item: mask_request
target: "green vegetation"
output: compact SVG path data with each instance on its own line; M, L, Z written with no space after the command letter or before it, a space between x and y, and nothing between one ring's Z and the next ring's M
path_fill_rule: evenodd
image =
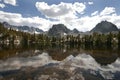
M98 49L96 48L100 49L111 48L116 48L116 46L119 50L120 46L120 31L119 33L115 33L101 34L95 32L91 35L85 35L83 36L79 34L78 36L68 35L67 35L63 37L50 37L46 35L42 34L32 34L24 32L14 30L10 28L11 29L4 28L3 24L0 24L0 44L8 44L19 45L26 46L32 44L48 45L52 45L54 44L61 45L65 45L63 44L69 45L73 47L75 46L79 47L83 46L81 47L88 49L86 48L94 49Z

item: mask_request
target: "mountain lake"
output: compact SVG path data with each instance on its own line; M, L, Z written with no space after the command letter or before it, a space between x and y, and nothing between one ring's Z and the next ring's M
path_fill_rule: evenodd
M27 47L29 46L24 47L18 46L12 46L10 45L6 46L2 45L4 46L0 46L0 80L120 80L120 52L119 50L109 49L101 50L97 49L85 49L78 47L73 47L65 45L63 46L57 46L59 45L50 46L34 45Z

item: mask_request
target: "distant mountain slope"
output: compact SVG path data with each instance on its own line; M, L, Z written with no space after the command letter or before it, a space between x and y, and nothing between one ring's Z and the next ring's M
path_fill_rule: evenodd
M74 33L78 34L80 32L75 28L71 31Z
M10 23L4 22L3 23L4 27L9 28L11 28L15 30L20 31L32 33L36 32L34 33L43 33L43 30L42 30L38 28L26 26L15 26L8 24Z
M63 35L69 33L71 31L63 24L55 24L57 25L53 25L52 28L49 29L48 34L50 36L54 36L58 37L62 35L63 33Z
M97 32L106 33L115 31L119 31L119 30L116 25L110 22L106 21L103 21L99 23L90 31L93 32Z

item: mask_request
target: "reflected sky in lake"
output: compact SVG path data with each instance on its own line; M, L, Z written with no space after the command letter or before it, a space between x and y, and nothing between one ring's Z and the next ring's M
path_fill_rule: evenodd
M12 56L11 56L7 54L8 57L2 59L1 57L0 62L0 77L1 75L4 79L5 75L3 77L3 72L4 73L7 71L21 70L22 69L25 67L29 67L38 68L44 66L48 66L50 64L58 64L56 65L50 65L59 69L61 69L70 72L76 72L78 71L83 74L84 79L85 78L84 74L85 75L89 73L89 75L96 76L99 78L107 80L109 79L113 80L111 79L119 80L120 78L117 76L120 76L120 62L119 53L115 51L110 51L104 50L106 51L92 50L87 50L79 49L73 48L75 49L69 49L69 50L65 48L64 49L60 48L48 48L43 50L37 49L28 49L20 51L21 50L16 50L13 54ZM84 72L87 71L88 73ZM7 52L10 50L6 51ZM1 52L0 54L2 54Z

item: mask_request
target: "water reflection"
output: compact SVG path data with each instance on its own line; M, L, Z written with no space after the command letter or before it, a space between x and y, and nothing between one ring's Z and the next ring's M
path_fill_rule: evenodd
M80 47L72 47L68 45L61 45L63 46L57 45L50 45L52 46L48 45L50 46L46 45L48 46L44 45L38 45L22 46L10 46L12 45L4 46L4 44L1 48L0 53L0 60L1 60L14 57L26 57L35 56L40 54L44 52L49 54L52 58L54 60L61 61L63 60L70 55L73 55L74 57L79 54L85 53L91 55L99 64L104 65L110 64L116 61L116 59L120 57L120 53L119 50L98 50L88 49L86 50Z
M53 71L53 75L55 72L57 76L57 72L60 76L64 76L60 74L56 71L57 70L64 71L60 73L62 73L65 72L68 76L73 76L67 79L70 80L76 80L76 78L77 76L74 75L78 75L80 79L81 78L84 80L83 78L85 78L85 80L90 80L87 78L91 78L93 80L98 80L96 79L103 80L112 79L119 80L120 72L120 54L118 50L94 50L88 49L86 50L80 47L73 47L64 45L60 46L56 45L53 46L53 45L48 46L44 45L34 45L27 47L19 46L15 47L15 46L11 48L10 46L5 46L1 47L0 54L0 77L7 78L6 76L10 76L12 75L13 77L20 76L25 76L19 73L23 73L24 70L27 76L29 74L33 74L33 73L37 75L39 74L39 78L42 79L43 75L45 78L46 74L50 76L48 77L52 76L48 73L50 68L51 70L50 74ZM41 70L46 70L46 68L48 72L45 73L44 72L42 73ZM26 69L27 70L30 68L29 72L26 73ZM31 76L35 78L36 76L29 75ZM16 75L12 74L15 72ZM56 69L56 70L55 70L52 69ZM62 79L64 80L63 77ZM32 70L31 68L32 66ZM43 74L44 73L44 76Z
M116 61L117 58L119 57L117 52L111 51L92 51L92 54L90 54L99 64L104 65L110 64Z
M39 55L26 58L20 57L22 58L11 58L4 61L1 60L0 63L0 72L3 72L1 73L0 73L2 77L4 72L5 74L6 72L7 71L18 70L22 71L24 69L23 67L31 67L36 68L44 66L51 67L64 70L70 73L71 72L75 72L75 73L79 71L79 72L83 72L83 73L87 70L89 72L89 76L91 73L93 76L93 77L97 75L101 75L98 77L106 79L112 79L116 78L115 74L118 72L120 72L120 59L118 58L114 63L104 66L101 65L95 61L95 59L88 54L84 54L86 53L76 55L76 57L75 57L72 55L70 55L64 59L65 60L59 61L53 60L51 56L47 53L41 53L43 54L39 54ZM50 66L48 65L51 64ZM53 65L56 64L58 65ZM83 71L80 70L82 69ZM26 69L28 68L24 68ZM9 75L11 75L10 73Z

